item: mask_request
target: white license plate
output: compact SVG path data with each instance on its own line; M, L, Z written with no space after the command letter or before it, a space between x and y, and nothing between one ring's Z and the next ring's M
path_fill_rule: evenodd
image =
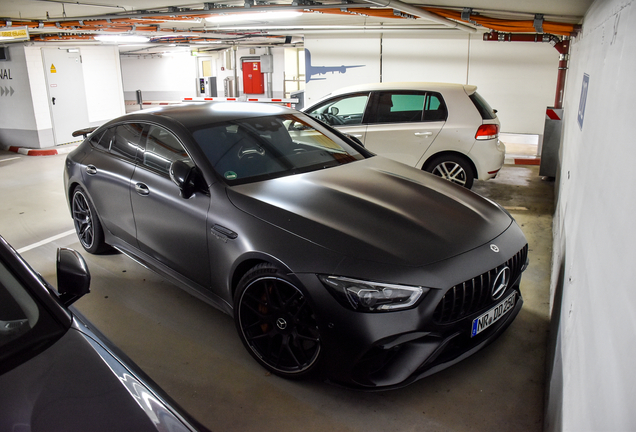
M516 298L516 292L513 292L504 300L484 314L473 320L472 327L471 337L475 336L495 323L514 307Z

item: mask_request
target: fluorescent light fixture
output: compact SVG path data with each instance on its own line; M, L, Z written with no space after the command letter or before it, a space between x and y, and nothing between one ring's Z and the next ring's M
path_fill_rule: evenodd
M270 11L263 11L265 12L247 13L217 14L206 18L206 21L216 23L243 21L256 21L271 20L288 19L301 16L304 12L292 11L278 11L274 12Z
M136 43L147 42L150 40L148 37L135 35L99 35L94 37L94 39L102 42L127 43Z

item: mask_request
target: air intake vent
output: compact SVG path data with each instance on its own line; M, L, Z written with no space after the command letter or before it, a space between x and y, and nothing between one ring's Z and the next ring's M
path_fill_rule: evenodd
M438 324L447 324L464 318L483 309L494 302L491 296L492 286L497 275L505 266L509 267L511 271L510 281L513 282L519 277L526 262L528 250L527 245L505 262L489 271L450 288L439 303L434 313L433 318L434 322Z

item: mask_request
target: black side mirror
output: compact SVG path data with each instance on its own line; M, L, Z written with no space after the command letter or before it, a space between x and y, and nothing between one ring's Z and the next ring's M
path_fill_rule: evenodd
M65 306L69 306L84 295L90 292L90 284L91 276L85 261L81 255L73 249L63 248L58 248L57 255L57 281L59 296L60 299Z
M364 147L364 145L362 141L358 138L353 135L349 134L345 134L346 136L357 144L363 147Z
M176 160L171 163L169 174L171 179L179 188L181 192L181 196L187 200L194 193L195 183L195 168L188 165L182 161Z

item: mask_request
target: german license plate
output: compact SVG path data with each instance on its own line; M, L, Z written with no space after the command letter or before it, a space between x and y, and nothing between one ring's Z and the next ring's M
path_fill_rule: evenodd
M514 307L516 298L516 292L513 292L505 299L497 305L485 313L474 320L473 319L471 337L475 336L495 323Z

